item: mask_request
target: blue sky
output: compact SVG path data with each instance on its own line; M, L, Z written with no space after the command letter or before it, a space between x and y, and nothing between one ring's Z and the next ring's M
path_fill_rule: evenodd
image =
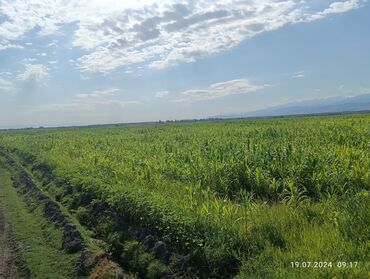
M0 128L17 127L74 125L198 118L216 115L251 111L267 107L291 102L335 96L348 96L370 93L370 4L363 0L332 1L318 0L305 1L277 0L168 1L139 1L97 0L27 0L0 0Z

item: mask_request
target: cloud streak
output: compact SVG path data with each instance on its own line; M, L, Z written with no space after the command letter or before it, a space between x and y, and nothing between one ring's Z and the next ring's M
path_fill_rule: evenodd
M296 72L292 74L291 78L296 79L301 79L305 77L305 73L302 71L298 72Z
M90 111L95 111L103 108L104 107L117 107L121 109L129 105L136 105L141 103L138 101L132 101L110 100L102 100L98 101L75 101L68 103L57 103L42 105L31 109L32 112L55 112L59 111L64 112L69 112Z
M314 14L308 18L309 21L316 20L324 18L329 15L334 14L338 14L343 13L359 8L361 3L365 1L355 0L350 0L348 1L340 1L331 3L328 8L321 12Z
M100 90L96 90L89 93L85 93L77 94L76 96L81 99L94 98L104 98L113 96L117 96L120 90L116 88L111 88L113 89Z
M9 81L0 77L0 90L5 91L11 90L13 87L12 88L12 83Z
M264 85L256 85L251 83L245 79L236 79L234 80L211 84L208 88L204 89L194 89L185 91L180 94L184 97L183 98L177 99L172 100L172 102L185 102L204 101L216 99L225 97L235 95L245 94L255 92L271 86L266 84Z
M4 43L0 43L0 51L8 49L23 49L23 46L17 44L13 44L6 42Z
M68 102L62 103L52 103L39 106L31 110L34 112L67 112L90 111L97 111L104 108L117 108L121 109L129 105L137 105L141 103L139 101L129 100L120 100L116 98L120 90L116 88L110 88L108 89L94 90L90 92L82 93L76 95L73 99Z
M24 81L33 81L38 82L43 80L50 76L49 75L47 68L44 65L40 64L25 64L25 71L22 73L18 75L18 79Z
M243 41L263 32L275 30L285 25L318 20L333 14L343 13L361 7L366 0L326 1L327 7L319 11L310 1L292 0L221 0L187 1L171 0L155 1L151 0L139 1L58 0L2 0L0 4L0 13L8 19L0 24L0 48L17 47L16 41L32 30L38 30L40 36L55 34L68 24L74 24L76 28L72 40L72 46L87 52L78 59L76 65L82 72L106 74L122 67L131 68L139 67L161 69L181 63L190 63L236 46Z
M162 98L166 97L170 94L169 91L161 91L157 92L154 94L156 98Z

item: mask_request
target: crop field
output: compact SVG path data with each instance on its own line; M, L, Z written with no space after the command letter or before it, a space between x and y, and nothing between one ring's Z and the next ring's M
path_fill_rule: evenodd
M354 115L212 121L76 128L36 129L0 132L0 149L11 156L32 173L46 193L65 207L94 237L103 241L112 258L127 270L141 278L244 278L367 278L370 266L370 114Z

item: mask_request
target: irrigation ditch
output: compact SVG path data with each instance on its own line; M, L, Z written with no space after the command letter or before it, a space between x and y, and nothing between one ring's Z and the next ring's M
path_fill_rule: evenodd
M34 177L8 154L0 149L0 156L5 160L5 165L11 176L12 184L20 197L27 201L30 211L34 210L35 206L43 208L43 214L46 220L62 232L62 239L61 248L68 254L80 254L79 258L74 267L79 278L87 277L92 279L105 278L120 279L131 278L125 274L120 266L112 260L109 254L100 249L91 248L77 227L74 220L68 215L60 204L48 196L37 184ZM8 253L7 259L1 259L4 261L18 267L10 269L18 274L11 274L8 268L1 271L0 278L29 278L30 272L24 262L16 262L19 257L15 256L22 253L21 249L16 245L16 241L12 236L10 229L10 224L5 225L5 220L3 214L1 214L1 238L10 239L6 244L2 245Z
M63 231L62 248L68 253L81 253L80 259L75 267L79 275L90 278L112 278L116 279L127 278L195 278L196 274L189 261L189 255L181 255L170 250L166 243L148 229L136 226L129 216L116 212L104 201L82 193L55 177L45 165L35 165L30 161L19 156L15 150L5 151L0 148L0 157L4 158L15 188L20 195L31 197L35 202L43 207L45 218ZM83 221L79 225L92 232L92 237L105 252L98 253L91 251L75 224L76 218L71 219L70 211L63 204L63 197L75 195L82 196L83 204L88 208L89 222ZM99 223L107 220L114 225L104 233L96 229ZM53 199L49 193L54 191L59 193ZM123 234L125 241L120 241L120 239ZM122 270L127 270L131 273L126 273Z

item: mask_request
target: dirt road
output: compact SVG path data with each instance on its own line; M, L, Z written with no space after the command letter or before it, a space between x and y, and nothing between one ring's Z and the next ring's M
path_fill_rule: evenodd
M0 197L0 279L8 279L19 278L17 273L17 269L15 263L15 253L12 246L11 235L10 230L5 218L5 211L4 213L5 208Z

